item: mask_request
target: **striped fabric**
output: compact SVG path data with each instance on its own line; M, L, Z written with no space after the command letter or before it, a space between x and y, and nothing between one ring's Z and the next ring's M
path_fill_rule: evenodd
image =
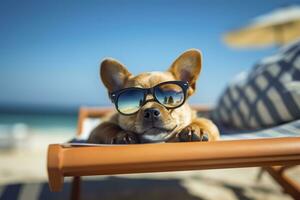
M298 119L300 119L300 40L292 44L281 49L278 53L259 62L248 74L244 74L228 86L222 95L212 116L214 121L229 127L241 129L254 129L273 126Z
M227 129L222 130L221 139L224 140L229 140L250 139L268 138L289 137L300 137L300 120L296 120L288 123L270 128L256 130L254 131L235 131L235 132L231 130L232 131L225 130Z

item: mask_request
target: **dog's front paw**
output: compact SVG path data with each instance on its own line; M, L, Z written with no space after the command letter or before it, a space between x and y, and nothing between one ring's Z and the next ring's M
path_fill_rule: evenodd
M117 137L112 138L112 142L110 143L115 144L135 144L139 143L139 140L135 133L134 133L127 131L121 131L123 132L119 132L116 136Z
M191 124L183 129L184 130L181 130L177 136L180 142L200 141L209 141L209 135L207 131L199 126L195 123L193 123Z

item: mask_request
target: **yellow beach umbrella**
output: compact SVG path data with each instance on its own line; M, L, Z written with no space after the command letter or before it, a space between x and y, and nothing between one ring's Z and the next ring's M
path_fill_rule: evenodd
M223 39L229 45L233 47L243 48L246 47L264 47L275 44L278 45L282 45L290 42L299 38L300 38L300 6L287 6L274 11L258 17L253 20L249 25L237 30L232 31L226 34Z

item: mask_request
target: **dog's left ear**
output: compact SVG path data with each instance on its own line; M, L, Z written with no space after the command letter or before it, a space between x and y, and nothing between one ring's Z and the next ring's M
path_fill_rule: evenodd
M193 94L195 90L196 86L196 80L197 80L201 70L202 64L202 58L200 50L192 49L186 51L182 54L174 61L169 70L175 77L178 80L186 81L189 83L190 87L188 91L189 96Z

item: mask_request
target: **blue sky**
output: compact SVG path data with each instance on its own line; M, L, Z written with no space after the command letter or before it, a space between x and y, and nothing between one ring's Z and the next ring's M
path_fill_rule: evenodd
M136 74L146 71L161 71L167 69L174 59L183 51L190 48L199 48L203 53L203 70L197 85L197 93L190 101L194 103L215 103L218 96L230 79L239 72L250 69L259 59L271 54L276 48L269 48L261 50L243 50L231 49L222 42L221 36L225 32L245 25L253 18L283 5L292 4L298 1L267 0L263 1L163 1L128 1L123 1L5 1L1 1L0 16L0 106L13 106L17 105L38 107L57 106L68 108L84 105L110 105L104 88L100 82L98 70L101 59L108 56L116 58L126 65L132 73Z

